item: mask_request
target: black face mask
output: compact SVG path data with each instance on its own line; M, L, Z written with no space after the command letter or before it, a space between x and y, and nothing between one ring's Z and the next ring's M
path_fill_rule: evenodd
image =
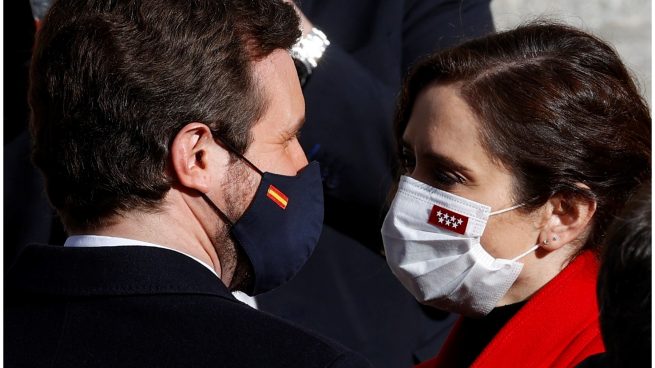
M300 269L311 255L318 241L322 229L323 215L323 192L319 164L314 161L304 168L295 176L286 176L261 171L244 157L228 146L227 147L261 175L261 181L252 201L241 217L231 227L230 232L233 238L242 248L252 264L254 275L254 282L251 290L245 290L248 295L256 295L274 289L291 279ZM228 219L224 214L207 196L203 195L206 200L224 219Z

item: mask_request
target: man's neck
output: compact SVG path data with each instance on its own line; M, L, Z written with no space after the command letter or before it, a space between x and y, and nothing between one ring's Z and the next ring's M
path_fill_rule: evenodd
M159 245L169 248L194 257L209 266L222 280L222 271L219 259L213 245L212 241L200 225L191 221L195 216L191 213L187 214L176 212L177 215L171 215L169 211L161 211L152 213L134 212L116 216L101 227L88 232L82 232L74 235L96 235L126 238Z

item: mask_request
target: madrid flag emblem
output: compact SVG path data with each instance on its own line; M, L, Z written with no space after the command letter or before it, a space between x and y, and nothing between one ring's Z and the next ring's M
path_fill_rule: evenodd
M445 229L455 233L464 234L468 223L468 217L457 213L436 205L434 205L429 216L428 221L431 224L437 227Z

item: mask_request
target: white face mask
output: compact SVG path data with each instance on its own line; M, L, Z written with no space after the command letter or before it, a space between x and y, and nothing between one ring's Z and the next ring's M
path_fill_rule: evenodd
M395 275L419 302L444 310L470 316L480 316L488 314L497 304L516 280L523 267L517 260L537 249L538 244L511 260L493 258L479 243L489 216L506 212L522 206L522 204L491 213L490 207L435 188L407 176L402 176L398 190L382 227L382 236L388 264Z

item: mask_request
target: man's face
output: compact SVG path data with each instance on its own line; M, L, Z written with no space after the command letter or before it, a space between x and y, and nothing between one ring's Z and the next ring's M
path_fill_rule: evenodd
M306 157L297 139L298 133L304 122L305 114L304 100L294 64L287 51L281 50L276 50L272 54L255 64L254 71L268 103L264 114L251 130L253 140L244 156L262 171L285 175L296 175L298 171L308 164Z
M244 156L263 172L294 176L309 163L297 139L298 133L304 122L305 109L303 96L295 67L291 58L286 50L277 50L254 64L253 70L266 103L265 111L262 117L256 122L251 131L252 141ZM226 213L233 221L241 217L253 199L261 178L256 172L241 160L237 159L223 184L227 204ZM252 271L246 256L230 239L227 228L221 226L222 230L218 232L216 244L223 244L217 248L223 267L226 271L234 270L234 276L229 284L232 289L244 289L251 276ZM225 246L228 242L230 246Z

